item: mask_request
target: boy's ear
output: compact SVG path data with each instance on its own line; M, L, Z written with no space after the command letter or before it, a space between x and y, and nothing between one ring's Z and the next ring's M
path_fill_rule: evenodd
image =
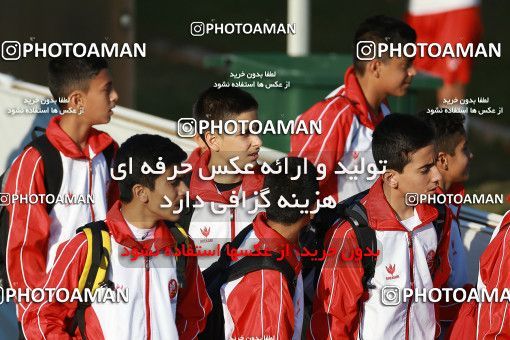
M383 181L388 184L391 188L396 189L398 188L398 174L396 171L392 170L387 170L383 175Z
M376 59L371 60L367 63L365 73L369 74L376 78L379 78L380 76L380 70L382 62L380 59L374 58Z
M437 166L439 170L443 170L444 171L448 170L447 154L444 152L439 152L438 155L436 163L436 167Z
M68 97L69 102L68 103L68 107L78 108L84 106L84 101L85 101L83 92L78 90L74 90L76 91L71 92Z
M208 131L206 131L204 135L205 140L207 145L211 150L212 151L219 151L219 139L217 135L216 134L212 134Z
M317 206L317 202L314 202L313 205L310 206L308 210L311 211L312 211L316 210ZM312 220L314 218L315 214L310 212L308 215L309 216L309 220L307 222L308 225L308 222Z
M196 133L193 138L195 142L198 146L203 151L207 150L207 146L201 136L197 133Z
M142 203L147 203L148 201L147 188L143 186L140 184L135 184L132 188L132 192L133 198L138 200Z

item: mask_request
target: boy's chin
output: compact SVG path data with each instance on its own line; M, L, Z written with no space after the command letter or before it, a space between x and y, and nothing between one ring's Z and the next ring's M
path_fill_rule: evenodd
M392 96L401 97L406 95L408 91L409 86L404 86L396 90L392 93L390 95Z
M239 168L243 169L247 166L248 166L248 170L253 170L256 165L257 167L257 163L258 164L256 160L252 160L254 161L249 161L244 164L245 165Z
M165 216L161 216L161 220L164 220L172 222L176 222L180 219L180 215L178 214L173 214L169 213L171 214L166 214Z

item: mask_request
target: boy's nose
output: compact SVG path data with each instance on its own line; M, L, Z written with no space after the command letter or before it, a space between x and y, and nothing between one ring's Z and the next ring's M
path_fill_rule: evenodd
M252 145L255 146L261 147L260 146L262 145L262 141L260 137L257 135L253 135L251 136L252 138Z
M180 181L180 184L178 188L178 194L182 196L186 195L185 194L189 189L187 185L186 185L184 181Z
M112 102L116 104L119 98L117 91L114 89L113 88L110 96L111 103Z
M410 77L414 77L416 74L417 73L415 68L412 64L411 66L408 70L408 74Z
M432 175L431 181L435 183L439 183L442 178L442 177L437 167L434 165L431 169L431 177Z

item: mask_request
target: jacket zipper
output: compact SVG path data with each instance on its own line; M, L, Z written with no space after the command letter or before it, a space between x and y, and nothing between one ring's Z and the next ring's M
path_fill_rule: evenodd
M230 208L230 212L231 230L231 239L232 241L235 237L236 236L235 231L235 208Z
M413 297L414 295L414 290L415 286L414 279L414 260L413 239L413 235L411 231L407 231L408 237L408 243L410 255L410 277L411 289L413 292ZM407 307L406 318L406 340L409 339L409 332L410 324L409 322L411 305L412 303L412 298L408 303Z
M150 340L151 338L150 316L149 295L149 287L150 283L149 272L150 267L149 264L149 257L145 257L145 305L146 319L147 339Z
M92 197L92 161L89 157L88 162L88 168L89 190L89 197ZM92 221L95 221L95 215L92 203L91 202L90 206Z

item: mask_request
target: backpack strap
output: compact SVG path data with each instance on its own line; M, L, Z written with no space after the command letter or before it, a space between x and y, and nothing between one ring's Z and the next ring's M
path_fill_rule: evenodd
M45 128L37 126L35 126L31 132L31 139L34 140L41 136L45 134L46 130ZM38 132L41 132L40 136L39 134L38 136Z
M85 310L90 306L91 302L87 298L93 295L96 289L104 285L108 285L107 280L107 273L110 263L111 244L110 237L106 223L103 220L89 223L81 228L77 229L77 233L83 232L87 238L88 246L87 254L84 268L79 280L78 288L82 294L82 302L79 302L71 326L69 330L70 334L74 334L77 326L83 339L87 339L85 331ZM83 294L84 290L88 290L91 294Z
M351 225L357 239L359 247L364 251L367 248L371 249L374 254L377 252L377 241L375 232L368 224L368 219L365 208L360 202L356 202L346 208L345 213L347 220ZM370 256L362 256L362 264L364 271L362 279L362 283L365 291L375 288L375 286L369 282L374 277L377 258Z
M442 204L436 204L434 205L438 212L438 218L432 222L433 225L436 233L438 246L439 249L439 243L442 237L444 226L446 219L446 205ZM436 255L434 259L434 272L440 266L441 262L440 256Z
M286 260L277 260L281 254L273 253L271 257L250 256L244 257L229 267L229 274L226 281L227 282L233 281L249 273L260 270L266 269L279 271L285 276L289 291L292 297L294 296L297 280L294 269L291 266Z
M187 248L190 244L189 237L183 227L180 224L167 221L164 223L166 223L170 231L176 242L176 248L182 249L183 244ZM176 259L176 265L177 279L181 288L184 288L186 284L186 268L187 262L185 256L177 256Z
M32 146L39 152L42 158L44 169L44 184L47 194L58 195L61 187L63 175L62 159L61 158L60 153L50 142L45 134L44 134L32 140L27 146L28 147ZM46 131L39 127L35 127L32 133L32 137L36 136L36 131ZM53 208L54 203L46 205L46 209L49 214Z
M244 240L247 236L253 229L253 225L251 224L240 231L240 233L231 241L226 243L222 246L219 259L210 266L203 271L202 273L205 282L213 282L217 280L224 282L225 277L223 277L227 272L230 266L231 260L227 253L227 244L232 248L238 249ZM218 277L218 273L222 273L222 277Z
M438 213L438 218L432 222L435 230L436 232L438 243L441 238L444 226L444 224L446 220L446 206L442 204L436 204L435 207L437 209Z
M231 242L227 242L222 248L219 262L225 265L225 269L228 270L228 275L225 282L233 281L251 272L265 269L276 270L282 273L286 278L288 286L292 296L294 296L297 278L294 270L288 262L284 260L277 261L281 254L273 253L271 257L250 256L244 257L230 266L231 259L226 252L227 244L230 244L230 248L238 249L244 241L248 235L253 229L253 224L250 224L241 231Z
M109 169L111 166L115 151L115 144L112 142L109 146L102 151L102 152L105 158L107 167Z

